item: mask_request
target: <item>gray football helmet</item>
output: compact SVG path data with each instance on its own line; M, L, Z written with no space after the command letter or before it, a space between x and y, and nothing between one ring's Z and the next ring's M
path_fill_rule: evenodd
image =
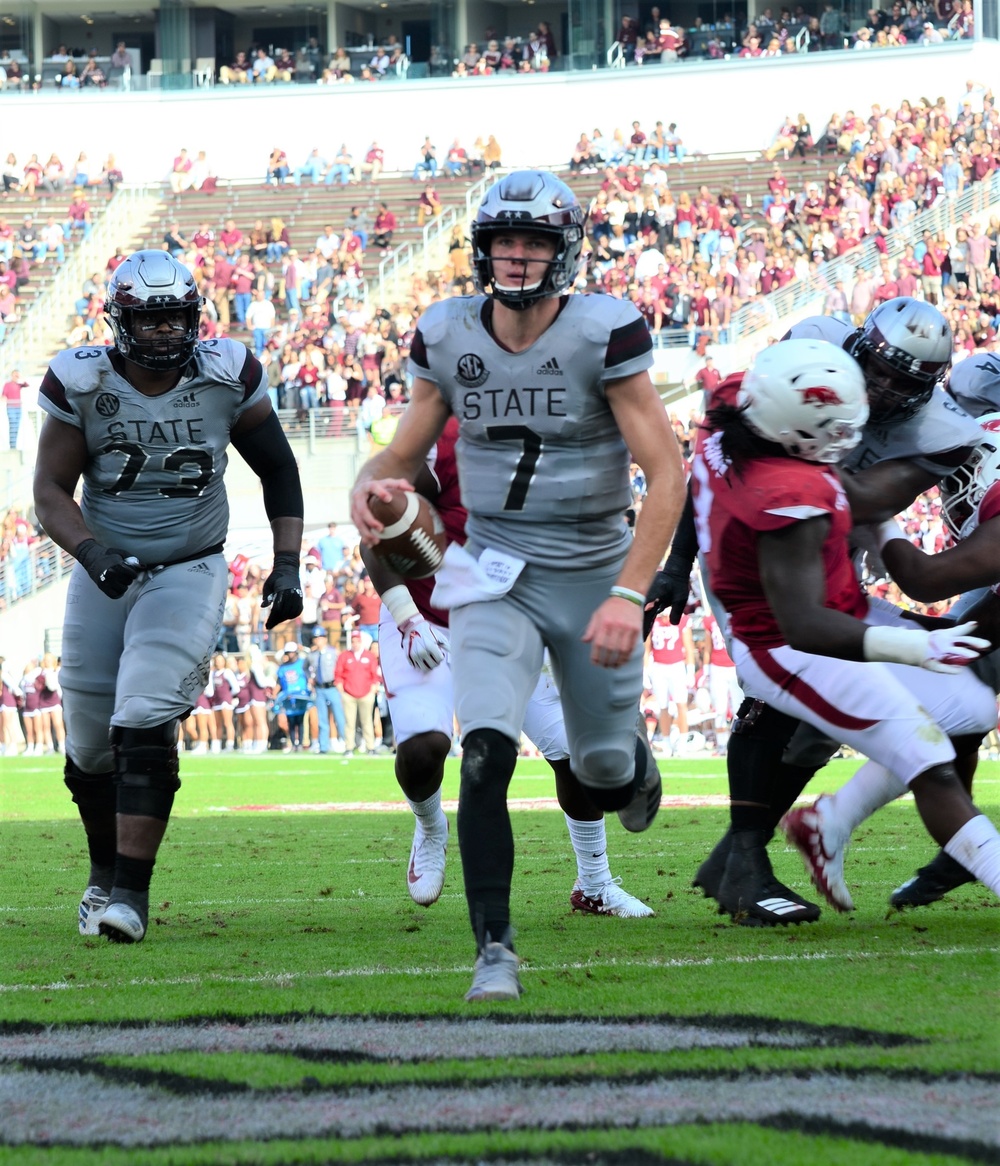
M200 316L203 299L190 272L166 251L142 250L134 253L116 268L108 284L105 309L119 352L129 360L147 369L165 371L182 368L191 360L198 340ZM136 337L136 324L143 314L179 310L183 315L183 326L167 337Z

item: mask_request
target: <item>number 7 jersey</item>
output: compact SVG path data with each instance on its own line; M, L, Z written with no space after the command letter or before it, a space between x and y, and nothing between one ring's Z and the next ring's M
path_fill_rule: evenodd
M606 383L646 370L653 364L648 330L632 302L596 295L570 295L562 301L560 313L539 339L526 351L513 354L496 341L482 320L493 304L484 296L455 298L432 304L422 317L411 348L409 372L434 384L460 423L456 450L463 503L469 511L467 530L469 539L541 565L601 566L621 556L630 536L623 515L631 501L629 482L630 456L605 395Z
M89 455L84 469L81 507L87 525L99 543L124 549L148 565L169 562L225 541L229 514L224 479L231 430L239 415L266 396L266 377L259 361L239 342L223 339L199 343L190 366L176 387L158 396L141 395L125 378L121 355L111 347L86 347L65 350L54 357L39 389L39 404L51 416L82 431Z

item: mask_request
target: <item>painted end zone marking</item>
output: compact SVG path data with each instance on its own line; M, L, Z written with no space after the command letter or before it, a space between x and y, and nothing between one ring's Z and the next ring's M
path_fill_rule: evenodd
M320 812L400 812L409 810L407 802L391 801L359 801L353 802L243 804L230 806L205 806L206 812L226 813L231 812L258 812L297 813ZM664 796L661 800L661 807L670 808L729 807L729 795L688 795L684 796ZM560 810L559 804L554 797L509 799L508 805L511 810ZM442 800L442 809L454 812L458 810L458 800Z

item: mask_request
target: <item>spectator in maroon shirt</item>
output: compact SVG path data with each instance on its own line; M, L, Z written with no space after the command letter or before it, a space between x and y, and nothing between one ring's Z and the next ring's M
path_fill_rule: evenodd
M229 257L234 260L239 257L240 249L243 239L243 235L236 225L235 220L231 218L225 220L224 228L219 235L219 241Z
M386 202L381 202L373 226L373 242L384 252L391 248L393 235L397 225L396 217Z
M714 359L710 356L706 356L703 367L695 374L694 383L704 392L703 401L707 401L716 388L721 382L723 378L714 364Z

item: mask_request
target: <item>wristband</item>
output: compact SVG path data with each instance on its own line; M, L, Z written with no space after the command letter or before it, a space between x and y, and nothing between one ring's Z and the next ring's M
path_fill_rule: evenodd
M646 598L644 594L622 586L614 586L610 588L609 596L624 599L641 607L645 607Z
M402 629L402 625L408 620L420 614L407 588L403 585L396 585L386 590L382 596L382 600L398 628Z

